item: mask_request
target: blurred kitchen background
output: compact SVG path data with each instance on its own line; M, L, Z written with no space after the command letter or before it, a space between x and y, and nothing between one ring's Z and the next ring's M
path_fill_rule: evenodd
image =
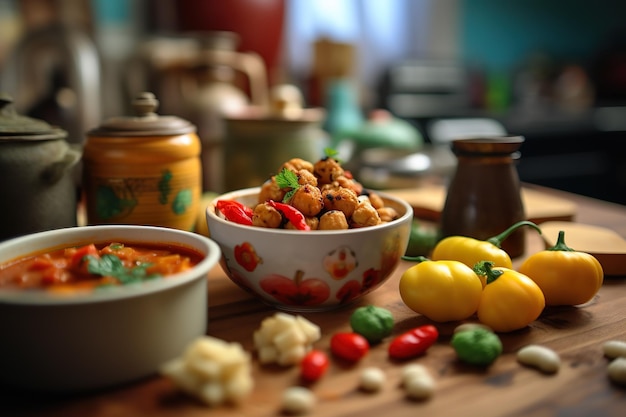
M18 112L42 119L68 130L71 142L82 143L85 132L111 117L132 114L131 99L140 91L153 91L160 101L159 113L181 116L197 125L206 155L205 190L225 191L236 158L225 149L230 141L239 140L232 153L245 146L246 122L261 120L251 131L270 137L291 128L290 135L308 134L322 146L335 146L371 187L416 186L429 174L448 174L455 159L449 153L449 140L462 136L512 134L525 136L518 165L521 179L626 205L626 2L619 0L386 0L0 0L0 90L12 94Z

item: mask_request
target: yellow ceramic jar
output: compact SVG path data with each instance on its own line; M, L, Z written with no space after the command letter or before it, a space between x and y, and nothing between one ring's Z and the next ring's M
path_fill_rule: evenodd
M141 93L132 104L138 116L114 118L88 133L83 156L83 185L87 224L133 224L163 226L190 231L194 228L201 196L201 162L200 157L201 145L194 125L175 116L160 116L155 113L159 101L150 93Z

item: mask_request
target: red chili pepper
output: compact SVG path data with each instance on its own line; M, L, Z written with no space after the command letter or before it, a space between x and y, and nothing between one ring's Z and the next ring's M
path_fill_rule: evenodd
M436 341L439 335L437 328L431 325L425 325L413 329L402 334L393 339L388 350L389 356L394 359L407 359L418 356L425 353Z
M296 208L288 204L277 202L273 200L268 200L269 205L283 213L283 214L293 225L296 229L301 230L310 230L310 226L306 222L305 216Z
M321 378L325 373L329 366L329 358L323 351L317 350L312 350L304 356L300 364L300 374L302 379L307 382L314 382Z
M220 200L218 201L217 202L217 208L221 211L222 208L226 206L235 206L240 208L245 212L248 217L252 217L255 211L251 208L242 203L235 200Z
M252 226L252 220L253 210L241 203L233 200L219 200L216 204L217 209L224 215L227 220L240 224Z
M330 343L331 352L337 357L350 362L356 362L365 356L369 350L369 343L364 337L357 333L349 332L342 333L337 333L332 336Z

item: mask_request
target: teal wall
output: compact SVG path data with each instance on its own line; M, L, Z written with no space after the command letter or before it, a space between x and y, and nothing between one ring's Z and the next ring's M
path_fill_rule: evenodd
M521 64L525 58L536 52L545 53L558 60L578 63L584 65L588 64L602 48L606 47L617 33L621 33L622 40L626 34L626 1L616 0L460 0L461 11L459 15L461 28L460 51L464 60L489 70L509 70Z

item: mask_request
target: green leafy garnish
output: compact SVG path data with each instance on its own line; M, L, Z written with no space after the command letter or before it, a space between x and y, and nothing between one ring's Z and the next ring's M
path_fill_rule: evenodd
M286 188L291 188L285 195L282 202L288 202L296 191L300 186L298 182L298 176L294 172L287 169L288 168L283 168L281 172L276 175L275 179L277 184L281 189Z
M336 157L339 153L336 149L328 147L326 147L325 149L324 147L324 152L325 156L331 158L336 159Z
M140 264L132 268L125 267L119 257L110 254L106 254L99 258L89 255L88 254L85 258L88 264L88 272L95 275L106 276L110 276L116 278L123 285L139 282L148 279L160 278L160 274L147 274L146 269L152 265L151 263L146 263Z

